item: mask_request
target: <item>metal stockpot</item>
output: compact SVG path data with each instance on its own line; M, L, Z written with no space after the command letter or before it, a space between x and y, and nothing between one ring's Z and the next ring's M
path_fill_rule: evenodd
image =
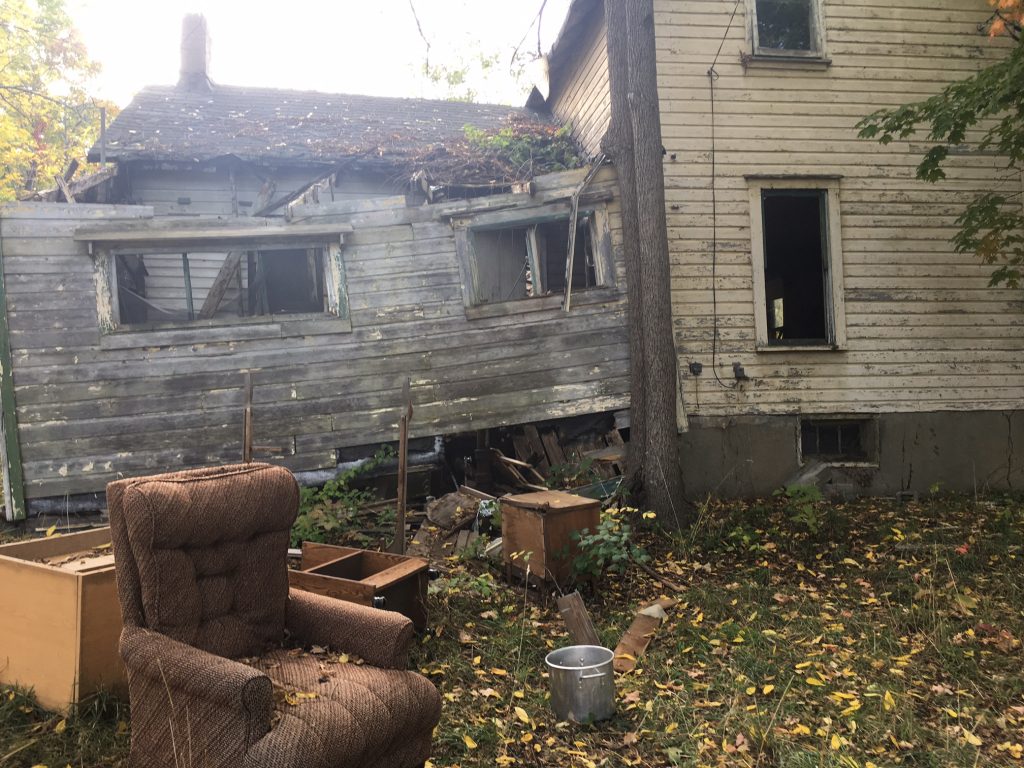
M551 689L551 705L559 720L572 720L578 722L591 722L610 718L615 713L615 690L612 664L614 653L610 649L599 646L581 645L571 646L553 651L546 656L545 663L548 669Z

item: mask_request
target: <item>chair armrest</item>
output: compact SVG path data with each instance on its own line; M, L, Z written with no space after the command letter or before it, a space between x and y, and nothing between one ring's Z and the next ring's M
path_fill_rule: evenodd
M291 588L286 611L286 627L298 642L327 646L336 651L355 654L371 665L383 668L404 669L408 662L408 650L414 634L412 621L396 612L368 607Z
M172 697L176 694L192 697L247 714L255 725L269 728L273 705L273 687L269 677L257 670L244 664L212 654L177 641L159 633L137 627L125 626L121 634L119 650L126 667L132 675L141 676L168 689Z

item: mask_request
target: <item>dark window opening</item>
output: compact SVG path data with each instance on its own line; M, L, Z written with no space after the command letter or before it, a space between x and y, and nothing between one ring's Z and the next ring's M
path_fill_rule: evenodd
M830 289L826 218L826 192L822 190L763 190L762 195L764 246L764 278L769 344L825 344L833 342L830 326Z
M835 419L802 419L800 426L801 453L804 459L813 458L826 461L863 461L874 460L876 423L871 419L853 419L849 420Z
M123 326L137 326L165 323L186 323L196 320L326 312L324 253L322 248L255 251L116 254L114 258L119 323Z
M774 51L812 52L816 50L816 42L813 0L756 0L756 16L758 43L758 49Z
M570 228L568 220L555 221L498 229L473 230L472 239L477 275L476 299L481 303L500 302L556 294L565 292ZM573 249L572 290L584 290L598 285L598 279L590 215L580 215Z

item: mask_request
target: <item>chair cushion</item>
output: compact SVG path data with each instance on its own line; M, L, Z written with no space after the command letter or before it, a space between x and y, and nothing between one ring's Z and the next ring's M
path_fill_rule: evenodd
M122 504L130 547L138 569L146 627L204 651L228 658L258 654L283 639L288 586L285 553L298 505L297 483L286 469L265 465L241 465L195 476L171 475L143 479L125 488Z
M243 660L268 674L275 687L275 724L268 739L276 743L274 751L286 754L295 749L316 757L315 764L327 766L365 766L375 763L384 755L401 752L404 744L421 743L428 753L413 756L409 764L420 764L428 757L431 732L441 716L441 698L431 681L414 672L382 669L353 662L339 663L335 654L314 654L301 651L275 650L255 659Z

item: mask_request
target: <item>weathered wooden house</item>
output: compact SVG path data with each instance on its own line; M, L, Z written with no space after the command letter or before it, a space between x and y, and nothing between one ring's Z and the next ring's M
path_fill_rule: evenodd
M339 448L394 441L406 382L415 408L412 436L431 436L620 409L628 405L628 365L614 175L610 168L547 173L560 158L529 160L480 147L480 138L500 134L508 144L552 150L559 126L532 111L510 107L219 86L208 79L206 31L186 28L183 63L179 85L144 89L109 127L91 157L116 168L73 203L13 203L0 209L5 320L3 370L9 511L32 499L98 494L114 478L183 466L237 461L242 451L242 414L251 375L255 454L301 471L336 467ZM570 231L575 233L571 274L566 267Z
M1021 192L1021 173L1005 174L1005 160L965 148L951 163L948 180L934 186L915 179L915 168L927 144L922 136L884 146L857 137L856 123L874 110L929 96L1005 54L1004 41L990 40L980 28L992 12L985 0L886 3L875 0L655 0L658 82L664 148L676 347L689 428L682 436L687 487L691 493L763 494L818 465L849 489L877 492L942 488L1021 487L1022 475L1024 307L1019 291L988 287L991 268L951 247L956 216L975 194L999 186ZM610 117L607 35L601 0L576 0L549 60L551 90L544 104L535 92L532 105L549 107L558 121L567 122L590 155L597 155Z

